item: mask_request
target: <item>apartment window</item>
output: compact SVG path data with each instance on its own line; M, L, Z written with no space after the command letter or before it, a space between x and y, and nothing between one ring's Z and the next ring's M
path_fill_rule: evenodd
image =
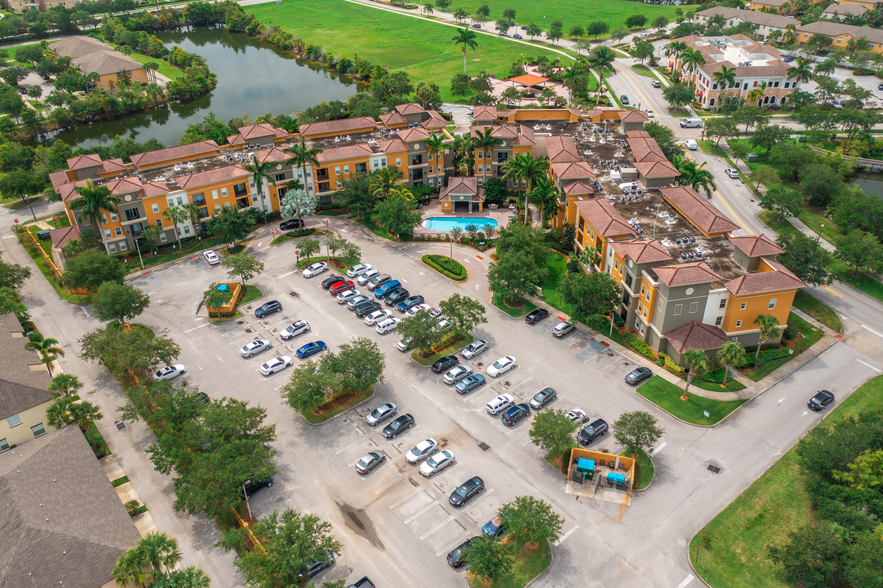
M650 291L648 290L646 294L646 299L649 303L650 299Z
M784 87L786 89L788 89L790 86L790 82L785 82Z
M645 293L645 287L643 284L641 287L641 295L644 295Z
M379 160L374 160L373 164L374 164L373 166L375 169L379 167Z
M112 235L111 231L106 229L105 231L104 229L105 238L109 239L112 238Z
M11 416L6 419L9 427L13 428L22 424L20 417L16 414Z
M176 201L178 206L182 206L183 204L183 200L181 196L177 196ZM226 196L226 188L223 188L222 190L222 194Z
M774 298L769 301L768 309L772 310L773 309L775 308L777 299L775 298Z
M742 303L740 307L740 310L745 310L747 306L747 303Z
M35 438L39 437L46 434L45 428L44 427L42 423L39 424L31 427L31 429L33 433Z
M227 188L221 188L221 195L222 197L226 197L228 196L228 192Z
M349 167L350 166L346 165L344 167L344 174L349 174L350 172Z
M727 299L722 299L720 302L719 307L720 309L724 309L726 306Z
M428 161L432 161L433 159L433 152L429 152L427 158Z
M482 160L483 160L483 151L479 150L477 159Z
M434 179L430 178L428 181L430 186L434 186Z
M340 167L335 167L335 175L340 175Z
M152 204L152 209L153 213L159 213L159 208L157 204Z
M842 38L837 38L836 43L839 44L842 42Z
M214 209L216 214L220 214L221 210L221 206L219 205L215 205Z
M122 231L120 227L117 227L113 230L115 231L115 235L119 237L120 236L122 236Z
M722 317L717 317L715 321L715 326L720 326L722 323Z
M115 253L117 251L116 246L115 244L110 244L109 246L109 250L111 253Z
M123 241L119 243L119 249L121 252L127 250L127 246L125 241Z
M619 269L619 265L618 260L616 260L614 265L614 269L617 270Z
M478 165L477 168L478 173L483 173L483 165Z
M641 303L639 303L638 308L638 312L640 313L643 309L643 304Z
M396 158L396 166L401 166L401 160L400 158Z
M3 438L5 439L0 439L0 453L1 453L9 449L10 447L7 441L7 439Z
M778 88L781 82L777 81L773 83L773 87L776 88Z
M117 214L112 212L110 215L111 221L115 222L119 219L118 218Z
M162 219L156 219L156 225L157 227L161 227L163 226L162 221Z
M167 241L167 237L165 233L162 233L160 236L160 241L164 243L165 242Z
M433 174L433 166L429 165L431 166L428 166L428 174Z
M698 302L692 302L690 305L689 309L689 313L691 314L695 314L698 310Z
M643 312L643 316L646 320L647 316L647 308L644 308Z
M106 224L107 222L107 217L105 214L101 214L102 224Z
M279 173L281 174L275 174L275 179L278 183L278 181L283 181L285 178L285 174L283 173Z
M184 226L184 233L185 235L189 235L190 233L190 227L188 226Z
M642 325L640 325L640 331L641 335L644 335L645 331L645 327L642 323Z
M712 90L717 90L717 83L714 83L712 86Z
M234 185L233 190L234 188L234 197L237 198L247 195L247 191L245 182L240 184Z
M742 323L742 322L740 319L738 322L737 320L736 326L737 328L741 327Z
M682 312L682 304L677 304L674 306L674 310L673 315L676 316L680 316Z
M336 183L336 187L339 191L342 187L342 184L340 180L337 180Z

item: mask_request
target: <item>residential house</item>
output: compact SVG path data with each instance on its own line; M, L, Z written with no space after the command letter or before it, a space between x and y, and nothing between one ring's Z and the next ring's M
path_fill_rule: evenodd
M768 12L779 14L796 14L798 11L791 0L749 0L748 5L748 10ZM819 4L824 0L813 0L812 4Z
M865 4L877 4L875 3L863 3L844 2L840 4L832 3L822 12L822 17L834 20L842 20L846 17L862 18L869 9Z
M835 21L821 21L799 26L797 30L799 46L805 46L816 35L824 35L832 39L831 48L848 48L850 43L864 40L868 42L869 50L879 53L883 53L883 30L872 28L868 26L854 26Z
M859 5L869 10L883 10L883 1L869 0L840 0L840 6L853 5Z
M130 81L138 81L145 85L149 83L147 73L139 62L115 50L109 45L86 36L75 36L50 45L50 49L56 56L68 56L72 58L71 64L86 73L94 72L98 74L99 79L95 85L107 91L113 91L120 82L126 78Z
M77 4L81 3L86 0L8 0L6 3L10 9L14 10L16 14L21 14L28 10L37 10L41 12L45 12L49 9L55 7L66 7L71 8Z
M693 18L695 23L705 25L712 18L720 14L724 19L724 28L735 27L744 22L748 22L755 25L755 31L760 39L768 39L771 33L776 31L783 32L790 26L797 26L801 23L790 17L750 10L744 10L720 6L696 12Z

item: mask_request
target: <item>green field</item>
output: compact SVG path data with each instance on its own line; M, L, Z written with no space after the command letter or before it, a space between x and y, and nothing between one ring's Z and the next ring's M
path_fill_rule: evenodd
M302 0L296 3L292 0L283 0L281 4L266 4L244 7L247 13L253 13L264 25L281 27L307 43L317 45L336 56L358 56L393 71L406 71L414 84L425 81L439 84L445 100L452 100L450 81L454 75L463 71L463 55L461 47L452 43L457 28L337 0ZM467 49L467 72L471 75L483 72L507 78L511 64L521 59L522 55L534 57L542 54L553 60L561 54L522 45L493 36L478 34L476 50ZM640 10L650 10L649 5L640 5ZM562 56L564 62L571 61Z
M811 518L811 500L799 471L796 454L793 448L692 538L689 551L694 566L703 580L715 588L789 588L779 578L776 569L768 557L767 546L781 545L790 532L800 527ZM883 408L883 375L866 383L833 410L823 424L833 427L836 422L863 411ZM704 535L712 540L697 554L696 549L703 545Z
M130 52L127 56L143 64L152 62L158 65L157 72L171 79L175 79L184 75L183 71L182 71L159 58L155 58L150 56L134 52Z

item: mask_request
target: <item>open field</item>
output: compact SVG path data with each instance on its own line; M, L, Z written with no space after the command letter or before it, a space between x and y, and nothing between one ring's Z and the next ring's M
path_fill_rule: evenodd
M454 27L433 23L337 0L304 0L296 4L291 0L283 0L281 4L265 4L245 7L246 12L253 13L267 26L278 26L290 32L308 44L318 45L336 56L358 56L393 71L406 71L414 84L425 81L439 84L445 100L452 100L450 81L454 75L463 71L463 56L461 46L455 46L452 39L457 31ZM544 51L480 33L476 50L467 49L467 73L472 74L483 72L506 78L512 63L520 60L522 55L535 56L542 54L553 60L560 55L551 51Z

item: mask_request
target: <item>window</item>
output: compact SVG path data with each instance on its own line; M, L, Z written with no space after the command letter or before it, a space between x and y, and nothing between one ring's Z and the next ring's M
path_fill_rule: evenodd
M477 172L479 173L483 173L484 170L483 169L484 166L482 165L478 165L477 168Z
M157 204L153 204L152 207L153 214L154 213L159 213L159 208Z
M645 331L645 327L642 323L640 326L640 331L641 335L644 335Z
M717 83L714 83L712 86L712 90L717 90Z
M742 323L742 322L740 319L738 322L737 320L736 326L737 328L741 327Z
M427 158L428 161L432 161L433 159L433 152L429 152Z
M400 158L396 158L396 166L401 166L401 160Z
M339 191L342 187L342 184L340 180L337 180L336 183L336 187Z
M112 234L110 230L104 230L105 238L109 239L112 238Z
M641 295L644 295L645 293L645 287L643 284L641 287Z
M115 253L117 251L116 246L115 244L110 244L109 246L109 250L111 253Z
M39 437L46 434L45 428L44 427L42 423L39 424L31 427L31 429L33 433L35 438Z
M429 180L429 184L430 186L434 186L434 179L430 178Z
M349 167L350 166L346 165L344 167L344 174L349 174L350 172Z
M227 188L221 188L221 196L226 197L227 197L228 193Z
M617 270L619 269L619 264L618 260L616 260L614 265L614 269Z
M720 326L722 323L722 317L717 317L715 321L715 326Z
M786 89L788 89L790 86L790 82L785 82L784 87Z
M428 166L428 174L433 174L433 166L429 165L431 166Z
M165 242L167 241L167 237L165 233L162 233L160 236L160 240L161 242Z
M182 206L183 204L183 200L181 196L177 196L176 201L178 206ZM226 196L226 188L225 188L223 189L222 190L222 194Z
M127 250L127 246L125 241L123 241L119 243L119 247L120 251L124 251Z
M106 215L102 213L101 216L102 224L103 224L107 223L107 219Z
M218 199L218 191L216 190L212 190L212 195L213 199Z
M120 227L116 227L115 230L115 235L119 237L120 236L122 236L122 231Z
M747 305L747 303L742 303L740 307L740 310L745 310Z
M676 304L674 308L673 316L677 316L681 315L682 311L682 304Z
M10 447L7 441L7 439L3 438L5 439L0 439L0 452L3 452L9 449Z
M221 206L219 205L215 205L214 209L216 214L220 214L221 210Z
M13 428L22 424L20 417L16 414L11 416L6 419L8 424L10 428Z
M722 299L720 302L719 307L720 309L724 309L726 306L727 299Z
M117 214L112 212L110 215L111 221L117 222L118 218Z
M281 174L275 174L275 179L278 183L278 181L283 181L285 178L285 174L283 173L279 173Z
M642 303L639 303L638 307L638 311L639 313L643 310L643 306Z
M188 226L184 226L184 234L186 235L190 234L190 227Z
M777 299L775 298L774 298L769 301L768 309L772 310L773 309L775 308Z
M157 227L161 227L163 226L162 221L162 219L156 219L156 225Z
M775 88L778 88L780 84L780 82L779 81L775 81L773 84L774 89Z
M698 310L698 302L692 302L690 305L689 309L689 313L691 314L695 314Z
M340 175L340 167L335 167L335 175Z
M483 160L483 151L479 150L477 159L482 160Z
M650 301L650 291L648 290L645 297L648 302Z

